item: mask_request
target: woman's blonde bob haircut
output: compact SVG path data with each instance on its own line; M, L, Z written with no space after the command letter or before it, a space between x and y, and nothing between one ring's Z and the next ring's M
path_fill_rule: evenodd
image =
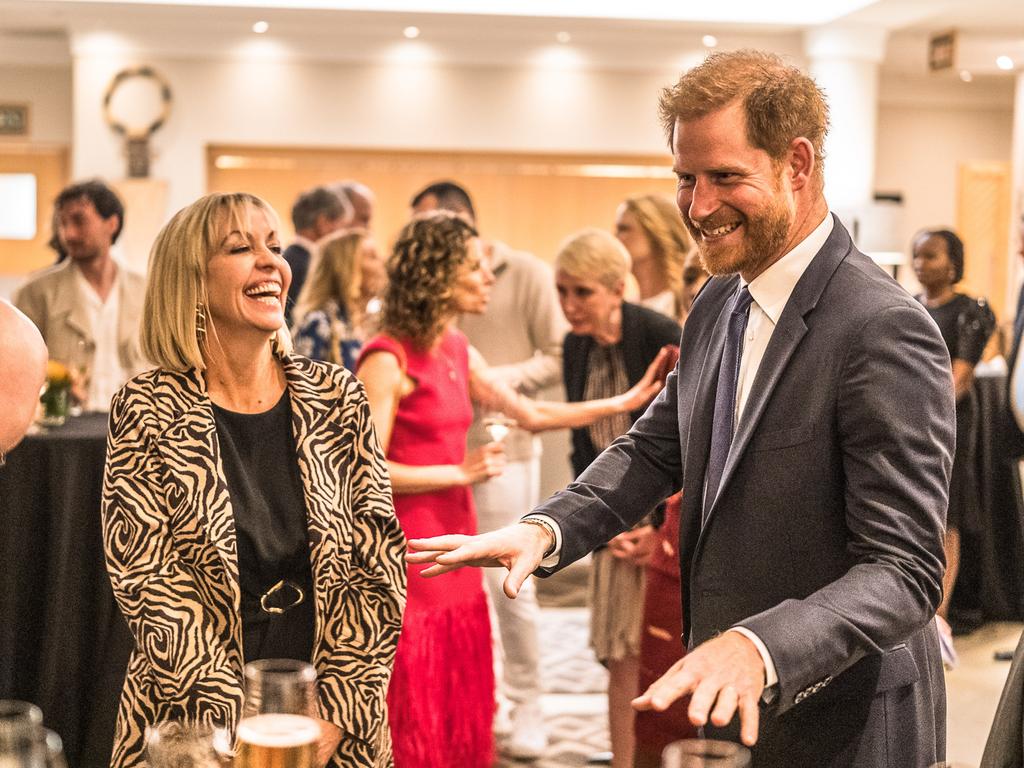
M631 270L631 257L623 245L609 232L594 228L589 228L572 235L562 243L555 258L554 267L556 271L562 271L575 278L584 280L595 279L610 290L616 290L626 279Z
M140 340L143 354L158 367L174 371L205 370L204 349L218 340L208 310L207 264L210 258L222 245L226 227L236 228L243 233L247 231L250 211L254 208L263 211L274 228L278 228L279 218L268 203L249 193L215 193L203 197L175 214L159 233L150 252L149 271L140 332ZM291 352L291 338L283 326L275 334L273 342L279 355Z

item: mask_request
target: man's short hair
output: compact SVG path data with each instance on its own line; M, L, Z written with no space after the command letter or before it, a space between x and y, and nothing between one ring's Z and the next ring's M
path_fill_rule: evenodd
M701 64L684 73L676 84L662 91L659 108L662 123L671 147L676 120L686 121L700 118L727 106L737 100L741 102L746 113L747 137L751 145L766 151L775 161L783 158L793 139L802 137L808 139L814 148L817 172L821 174L824 158L824 143L829 123L829 111L823 93L811 77L797 67L787 64L776 55L754 50L713 53Z
M123 228L124 222L124 206L120 198L112 189L99 179L92 179L70 185L61 191L54 201L54 210L56 214L66 205L84 198L91 202L102 219L108 219L116 215L118 219L118 225L112 236L111 243L116 243Z
M445 180L431 184L415 195L411 201L410 206L415 209L428 195L436 198L439 209L452 211L458 213L467 213L475 223L476 219L475 210L470 195L464 188L452 181Z
M322 215L329 220L336 220L344 217L347 210L345 205L335 192L323 186L319 186L300 194L293 206L291 212L292 223L296 233L315 227L318 217Z

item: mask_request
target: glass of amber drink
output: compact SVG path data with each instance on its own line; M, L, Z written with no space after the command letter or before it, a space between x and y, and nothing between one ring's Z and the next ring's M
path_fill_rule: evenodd
M315 709L315 670L310 664L293 660L266 659L250 663L245 668L245 687L246 697L242 718L238 726L234 768L314 768L317 742L320 735L320 728L313 716Z

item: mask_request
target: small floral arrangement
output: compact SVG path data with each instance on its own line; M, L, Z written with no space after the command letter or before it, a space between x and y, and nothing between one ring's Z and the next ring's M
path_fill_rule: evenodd
M45 425L55 426L63 424L68 414L69 404L69 394L71 387L71 373L67 366L57 361L51 360L47 364L47 383L40 397L43 408L41 422Z
M62 363L54 360L47 361L46 373L47 383L50 385L55 385L70 384L71 380L71 376L70 369Z

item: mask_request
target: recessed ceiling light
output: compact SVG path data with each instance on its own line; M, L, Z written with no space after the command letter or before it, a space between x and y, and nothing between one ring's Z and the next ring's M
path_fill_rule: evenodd
M718 42L717 38L713 35L708 34L702 37L702 42L703 46L709 48L713 48L717 46Z
M420 29L415 26L407 26L403 31L403 35L408 39L414 39L420 36Z
M1008 56L1002 55L1004 56L999 56L996 60L996 64L999 69L1008 71L1014 69L1014 63L1012 59Z
M558 43L566 44L570 42L572 38L570 33L566 31L560 31L555 35L556 39Z
M959 74L960 79L964 82L967 83L971 82L973 79L971 72L967 70L961 70Z
M252 31L257 34L262 34L266 33L269 29L269 23L265 21L261 20L254 23L252 27Z

